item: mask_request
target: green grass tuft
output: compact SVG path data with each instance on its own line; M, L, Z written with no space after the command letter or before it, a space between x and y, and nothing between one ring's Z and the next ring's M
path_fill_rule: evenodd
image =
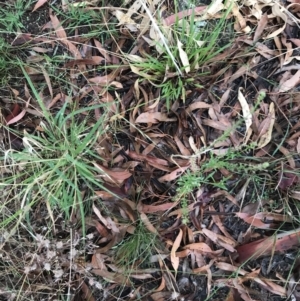
M131 234L120 243L116 248L116 257L115 255L117 265L124 267L129 271L133 269L144 268L150 265L150 256L154 254L158 245L157 235L149 231L140 220L137 225L133 234Z
M230 40L220 42L225 31L231 27L227 19L232 7L229 7L222 16L223 17L213 22L209 21L198 22L194 13L188 18L176 21L170 28L161 26L161 31L168 43L169 50L164 45L157 41L156 49L159 49L160 54L156 58L153 54L145 55L145 59L131 63L134 67L133 71L151 82L152 84L161 89L161 97L165 102L168 109L175 100L181 99L185 100L186 89L202 87L200 82L194 81L194 77L199 77L199 74L207 74L201 69L213 58L231 45ZM189 65L184 65L182 59L182 53L185 53ZM179 64L180 73L179 75L177 65ZM182 51L178 48L180 44ZM188 66L190 71L186 71Z
M20 151L9 149L4 152L0 159L3 163L2 168L6 170L8 174L0 184L1 188L8 194L10 201L14 200L21 206L14 217L21 215L22 211L26 212L25 208L30 208L39 202L46 202L48 208L56 208L63 211L67 219L70 216L72 209L80 211L81 218L84 219L85 213L83 196L84 192L103 188L101 180L95 179L99 172L94 166L93 162L101 163L102 159L95 150L98 140L105 132L105 127L108 109L106 105L97 105L75 110L75 104L65 102L57 113L53 114L45 107L27 74L25 73L28 82L41 107L44 117L40 124L42 130L32 134L25 131L23 137L24 150ZM88 113L97 108L103 110L101 117L96 122L88 118ZM5 220L1 224L9 222Z

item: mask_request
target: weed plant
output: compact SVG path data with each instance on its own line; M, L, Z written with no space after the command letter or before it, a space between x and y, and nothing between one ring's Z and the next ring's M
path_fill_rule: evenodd
M240 149L232 149L222 156L217 156L211 153L209 158L195 170L188 170L185 174L181 176L177 182L177 190L176 201L180 199L180 203L183 209L183 222L188 223L188 210L189 196L195 189L203 186L203 185L221 189L227 191L228 189L228 183L229 178L223 177L217 180L215 178L220 169L225 169L235 177L238 176L239 178L238 182L242 181L246 177L250 179L255 186L260 180L260 178L257 173L265 170L270 167L269 162L257 163L252 160L246 160ZM254 145L248 147L248 151L255 147ZM244 163L238 162L238 159L242 159Z
M80 210L82 220L85 215L85 211L83 199L83 191L89 189L92 191L96 188L102 189L102 182L96 179L95 174L99 175L99 171L95 169L92 162L101 162L102 160L95 150L95 145L100 137L106 132L104 127L107 117L106 112L109 110L101 105L82 109L74 110L74 105L66 102L53 116L39 100L45 118L41 124L42 131L32 134L25 132L23 139L24 148L21 152L11 149L4 151L1 160L3 164L2 168L8 171L8 175L0 185L3 191L11 190L10 198L20 204L20 209L11 219L23 214L24 208L30 208L35 204L39 202L46 202L48 208L56 208L63 211L66 217L70 215L72 208ZM96 122L91 122L86 118L82 118L82 113L86 113L94 109L101 107L104 112ZM38 95L27 75L30 84L38 99Z

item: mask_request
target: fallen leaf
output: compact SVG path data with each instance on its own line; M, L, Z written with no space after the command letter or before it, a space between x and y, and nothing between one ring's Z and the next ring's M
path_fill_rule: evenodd
M174 141L175 141L180 151L183 156L190 156L191 154L191 153L185 146L178 137L176 134L174 137ZM300 142L300 137L299 140ZM299 148L300 150L300 147Z
M249 214L241 212L238 212L234 214L236 215L236 216L242 219L247 223L251 225L260 229L268 229L273 228L273 229L277 228L281 225L279 224L277 225L273 222L287 222L291 223L292 219L288 216L274 213L263 212L255 213L254 215L250 216Z
M14 104L14 105L13 109L11 113L5 117L6 124L10 124L8 123L15 118L20 112L21 110L19 105L18 104Z
M122 184L124 181L125 180L132 176L132 175L129 171L125 170L117 170L109 169L95 162L93 162L94 166L99 170L100 170L104 179L109 179L113 182L118 182L116 183Z
M93 40L97 49L102 55L107 63L111 63L111 59L110 56L109 56L107 51L98 40L94 38Z
M105 61L105 59L99 56L93 56L90 58L86 58L73 60L69 60L64 66L68 68L74 68L75 66L82 65L98 65Z
M36 10L42 6L47 2L49 1L47 0L38 0L33 9L32 12L36 11Z
M111 229L111 227L110 227L108 222L107 221L102 215L100 211L95 205L94 203L93 206L93 210L96 215L99 219L106 227L106 228Z
M272 102L270 103L268 117L266 118L270 118L270 121L268 129L266 132L267 133L262 134L259 140L257 148L260 149L266 146L272 139L272 134L275 121L275 112L274 103Z
M114 81L112 80L112 76L108 75L104 75L106 76L97 76L93 78L89 78L88 81L92 83L96 84L100 86L105 87L113 86L120 89L124 87L123 86L120 82Z
M38 69L30 66L25 66L24 68L27 74L30 75L38 75L42 74L41 70Z
M298 229L289 231L276 235L245 244L237 247L236 249L239 256L238 259L240 263L244 263L250 259L256 259L263 255L267 256L271 254L275 251L283 252L295 247L299 247L300 241L300 229Z
M264 289L274 294L281 296L282 297L287 295L286 288L285 288L277 284L272 281L260 276L259 274L260 272L260 268L249 273L244 276L242 281L253 280L260 286Z
M278 148L281 153L286 157L286 159L289 163L289 169L290 167L293 171L296 167L296 164L294 159L290 151L286 148L281 145L282 146L278 146L280 147Z
M272 33L270 34L266 37L266 40L273 38L277 36L282 32L285 30L287 22L287 15L282 11L286 11L286 10L283 6L276 2L273 2L272 8L272 12L273 16L278 17L279 17L284 21L284 25Z
M163 22L166 26L169 26L180 20L187 16L191 16L192 14L196 15L202 15L207 7L207 6L201 6L191 9L185 10L178 13L170 16L164 19Z
M179 265L179 257L176 256L176 252L180 245L182 239L183 233L184 232L180 229L179 228L179 232L173 244L171 251L170 257L172 265L175 271L175 274L177 274L177 272Z
M130 276L132 278L143 280L145 279L154 278L151 274L143 273L144 274L139 274L131 273Z
M82 297L83 299L81 300L96 301L95 297L93 295L92 291L88 285L83 281L80 281L79 275L75 275L78 277L76 277L80 283L80 287L82 292Z
M174 207L174 202L168 202L170 203L166 203L159 205L152 205L142 204L140 207L140 211L144 213L155 213L157 212L166 211L173 207Z
M246 21L240 12L238 5L235 3L234 3L232 8L232 12L235 17L236 17L237 23L236 22L237 28L235 27L236 30L241 31L245 33L249 33L251 30L252 29L248 26L247 25Z
M165 166L169 166L168 161L148 155L138 154L136 152L132 151L128 151L126 152L129 157L135 160L142 161L146 161L150 164L157 164Z
M161 283L157 289L155 289L155 292L159 292L163 290L164 289L166 285L166 281L165 281L164 277L161 277Z
M75 59L82 59L82 57L79 50L74 44L69 41L68 41L66 32L65 31L57 17L51 11L49 15L54 29L59 42L60 42L66 46L67 46L69 50L72 54Z
M218 192L211 194L211 198L215 198L220 196L224 196L225 197L229 200L235 205L239 207L240 207L240 206L235 197L234 198L231 194L224 190L219 190Z
M105 270L99 269L93 269L92 268L91 273L102 277L107 281L112 283L116 283L122 285L129 285L129 281L128 276L124 275L119 273L109 272Z
M290 90L296 86L300 83L300 70L298 70L295 74L280 87L279 92L286 92Z
M91 266L94 268L92 269L107 270L106 266L104 262L107 257L107 256L104 255L99 253L95 253L97 254L93 254L91 262Z
M179 54L183 67L184 68L186 73L189 73L191 70L189 61L187 53L184 51L182 47L183 45L178 39L177 41L177 45L179 52Z
M268 23L268 16L266 12L265 14L263 14L258 23L257 26L254 36L253 41L254 43L259 40L262 34Z
M247 142L250 137L252 133L252 129L250 128L252 124L252 116L249 105L248 104L243 94L242 93L242 88L239 88L238 93L238 99L241 105L244 119L246 124L245 143L247 143Z
M185 249L195 250L206 253L213 253L213 251L206 243L200 242L198 243L192 243L184 246Z
M283 190L287 190L290 187L294 185L298 181L298 177L296 173L288 172L282 172L282 170L279 174L279 180L278 187Z
M150 232L155 234L157 235L158 233L155 227L153 226L145 213L141 212L140 215L141 220L145 225L145 226Z
M137 117L135 121L137 123L151 123L168 122L172 122L177 121L177 118L168 118L167 114L166 113L154 112L144 112Z
M156 292L150 295L151 299L154 301L159 301L172 300L174 296L174 293L170 292L172 291L167 291L165 292ZM175 293L175 297L177 295L176 291Z
M95 227L96 229L102 237L107 237L109 234L107 229L99 222L98 222L96 218L86 217L85 220L85 224L89 226Z
M296 146L297 152L299 155L300 153L300 138L298 138L297 143L297 148Z
M17 111L18 113L20 109L18 105L19 104L16 104L13 111L10 115L5 118L6 122L6 125L8 125L16 123L22 119L25 116L26 112L27 107L28 109L29 104L30 98L29 98L24 109L19 113L17 115Z
M235 247L237 243L234 240L230 239L227 237L217 234L212 231L208 230L210 229L203 228L202 231L207 237L208 238L217 244L231 252L235 252L236 251L234 247Z
M222 222L220 216L216 215L212 215L212 218L214 222L218 227L223 234L230 239L230 240L235 241L232 237L228 232ZM216 212L216 211L213 206L209 206L209 210L212 212Z
M130 64L131 71L136 74L139 75L144 78L150 80L154 80L155 78L156 77L152 75L144 72L143 73L142 68L139 68L135 66L132 64Z
M42 65L41 68L43 74L48 87L49 92L51 96L52 99L53 97L53 91L51 83L50 77L48 73L44 67Z
M158 179L161 182L169 182L174 180L180 176L181 176L183 172L187 170L190 166L190 165L182 167L181 167L175 170L170 173L163 176Z
M130 31L135 32L138 30L138 26L134 20L127 14L126 14L119 10L116 10L115 12L115 16L116 16L119 22L117 25L119 26L121 25L125 25Z
M199 102L195 102L191 104L190 104L186 110L187 113L191 113L193 111L197 109L208 109L212 107L212 105L210 104L208 104L204 102L198 101Z

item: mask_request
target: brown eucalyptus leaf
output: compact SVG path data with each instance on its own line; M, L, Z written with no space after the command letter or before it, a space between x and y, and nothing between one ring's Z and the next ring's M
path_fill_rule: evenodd
M145 112L141 114L136 118L135 123L151 123L168 122L172 122L177 121L177 118L169 118L166 113L156 112Z

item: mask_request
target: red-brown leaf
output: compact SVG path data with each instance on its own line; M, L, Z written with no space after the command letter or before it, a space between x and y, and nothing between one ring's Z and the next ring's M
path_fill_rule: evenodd
M32 12L36 11L36 10L42 6L47 2L49 1L47 0L38 0L33 9Z

